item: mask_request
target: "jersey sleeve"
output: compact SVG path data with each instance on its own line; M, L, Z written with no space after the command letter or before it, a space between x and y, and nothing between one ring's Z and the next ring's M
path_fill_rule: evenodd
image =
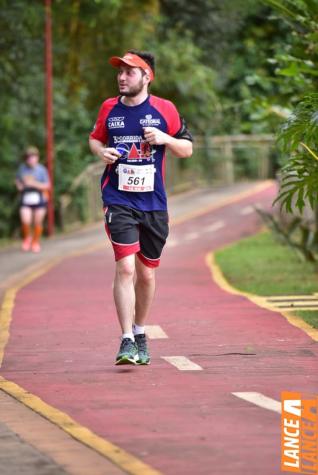
M168 101L169 106L168 111L167 117L168 121L168 133L175 138L181 139L185 139L193 142L193 138L187 126L186 122L184 118L180 116L178 110L172 102Z
M50 183L50 181L48 171L46 167L44 166L42 166L41 169L40 179L39 181L43 183Z
M193 138L190 132L184 119L180 116L178 111L175 105L171 101L160 98L155 96L151 96L151 102L154 107L163 115L165 120L167 124L167 133L172 136L176 138L189 140L193 142Z
M182 117L180 117L181 122L181 126L177 133L173 136L176 138L189 140L189 141L193 142L193 137L187 126L185 119Z
M93 130L90 134L90 138L92 138L100 141L104 144L107 144L108 140L108 131L106 123L107 123L107 119L111 111L118 103L118 97L114 97L106 100L102 105L99 111L96 122L94 126Z
M94 126L93 130L90 134L90 138L92 138L98 140L104 144L106 144L108 140L108 135L106 127L106 119L108 114L107 112L107 108L105 107L105 103L103 103L99 111L96 122Z
M167 133L172 136L176 136L174 135L180 130L181 124L181 120L178 112L177 109L173 103L169 101L166 101L166 111L165 118L167 122L168 128Z

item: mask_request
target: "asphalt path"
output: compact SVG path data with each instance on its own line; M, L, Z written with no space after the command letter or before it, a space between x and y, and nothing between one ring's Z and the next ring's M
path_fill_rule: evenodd
M61 258L17 291L10 326L10 337L5 347L0 375L59 411L101 438L124 450L128 458L123 464L115 460L115 464L126 473L149 473L147 466L165 475L217 475L221 474L250 475L275 475L280 473L280 425L279 404L281 391L300 391L316 393L318 385L317 344L305 332L293 326L280 314L257 306L243 296L231 294L222 289L214 279L206 257L212 251L256 232L262 225L254 205L269 209L276 190L273 184L260 188L250 187L226 194L214 202L195 194L177 202L174 209L170 234L157 275L157 291L149 322L150 345L152 358L151 366L116 367L113 362L119 346L119 328L112 298L112 284L114 265L111 247L88 238L76 251L75 255L51 253L50 258ZM143 470L134 472L133 461L129 462L129 454L146 465ZM252 394L252 401L246 401L246 393ZM71 242L79 242L73 235ZM93 466L89 474L94 475Z

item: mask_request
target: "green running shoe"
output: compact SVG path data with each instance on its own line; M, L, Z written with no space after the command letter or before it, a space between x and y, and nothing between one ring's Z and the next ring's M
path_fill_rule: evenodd
M135 335L135 341L137 345L138 351L138 356L137 364L141 365L145 365L150 364L150 357L147 345L147 341L146 336L145 334L138 334L140 335Z
M137 344L130 339L131 338L125 338L123 339L122 339L119 351L117 355L115 364L117 365L132 364L136 364L138 359L138 351Z

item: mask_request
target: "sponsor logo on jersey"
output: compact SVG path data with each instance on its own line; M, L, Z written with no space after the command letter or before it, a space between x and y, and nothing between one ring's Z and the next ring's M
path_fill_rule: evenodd
M121 143L117 144L115 148L121 155L120 159L126 159L130 161L138 161L143 160L154 161L153 156L155 151L151 145L144 140L140 144L139 149L134 142L131 146L126 143Z
M121 155L120 159L121 158L127 158L130 151L130 146L126 143L120 143L116 145L116 149Z
M125 159L131 162L139 162L145 160L155 162L154 155L156 151L155 147L148 143L143 137L139 136L114 136L114 143L115 147L121 154L120 158Z
M142 141L141 141L138 149L137 144L133 143L130 149L130 151L127 157L127 158L129 162L134 161L140 161L145 160L155 162L154 155L156 151L154 147L150 144L144 140Z
M135 144L133 143L130 149L130 151L128 155L128 160L134 160L139 159L141 158L140 153Z
M160 125L161 123L161 122L160 118L153 118L151 114L147 114L144 119L140 119L140 124L144 127L150 126L155 127Z
M118 136L114 135L113 138L115 144L124 143L128 143L141 142L143 139L144 138L140 135L122 136Z
M156 152L152 149L154 148L145 140L140 143L140 154L141 158L148 159L148 160L152 158L152 155Z
M111 129L120 128L124 128L125 126L125 125L124 121L125 117L112 117L108 118L108 127Z

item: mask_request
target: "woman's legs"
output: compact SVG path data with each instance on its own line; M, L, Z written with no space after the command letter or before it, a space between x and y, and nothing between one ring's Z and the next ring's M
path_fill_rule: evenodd
M43 229L43 223L46 213L46 208L44 207L38 207L40 208L35 208L33 212L34 222L34 229L33 233L32 250L34 252L39 252L40 250L40 240L42 235Z
M23 206L21 207L20 208L20 212L21 228L23 240L22 245L22 250L26 251L30 250L31 245L32 241L31 233L32 217L32 209L29 207Z

